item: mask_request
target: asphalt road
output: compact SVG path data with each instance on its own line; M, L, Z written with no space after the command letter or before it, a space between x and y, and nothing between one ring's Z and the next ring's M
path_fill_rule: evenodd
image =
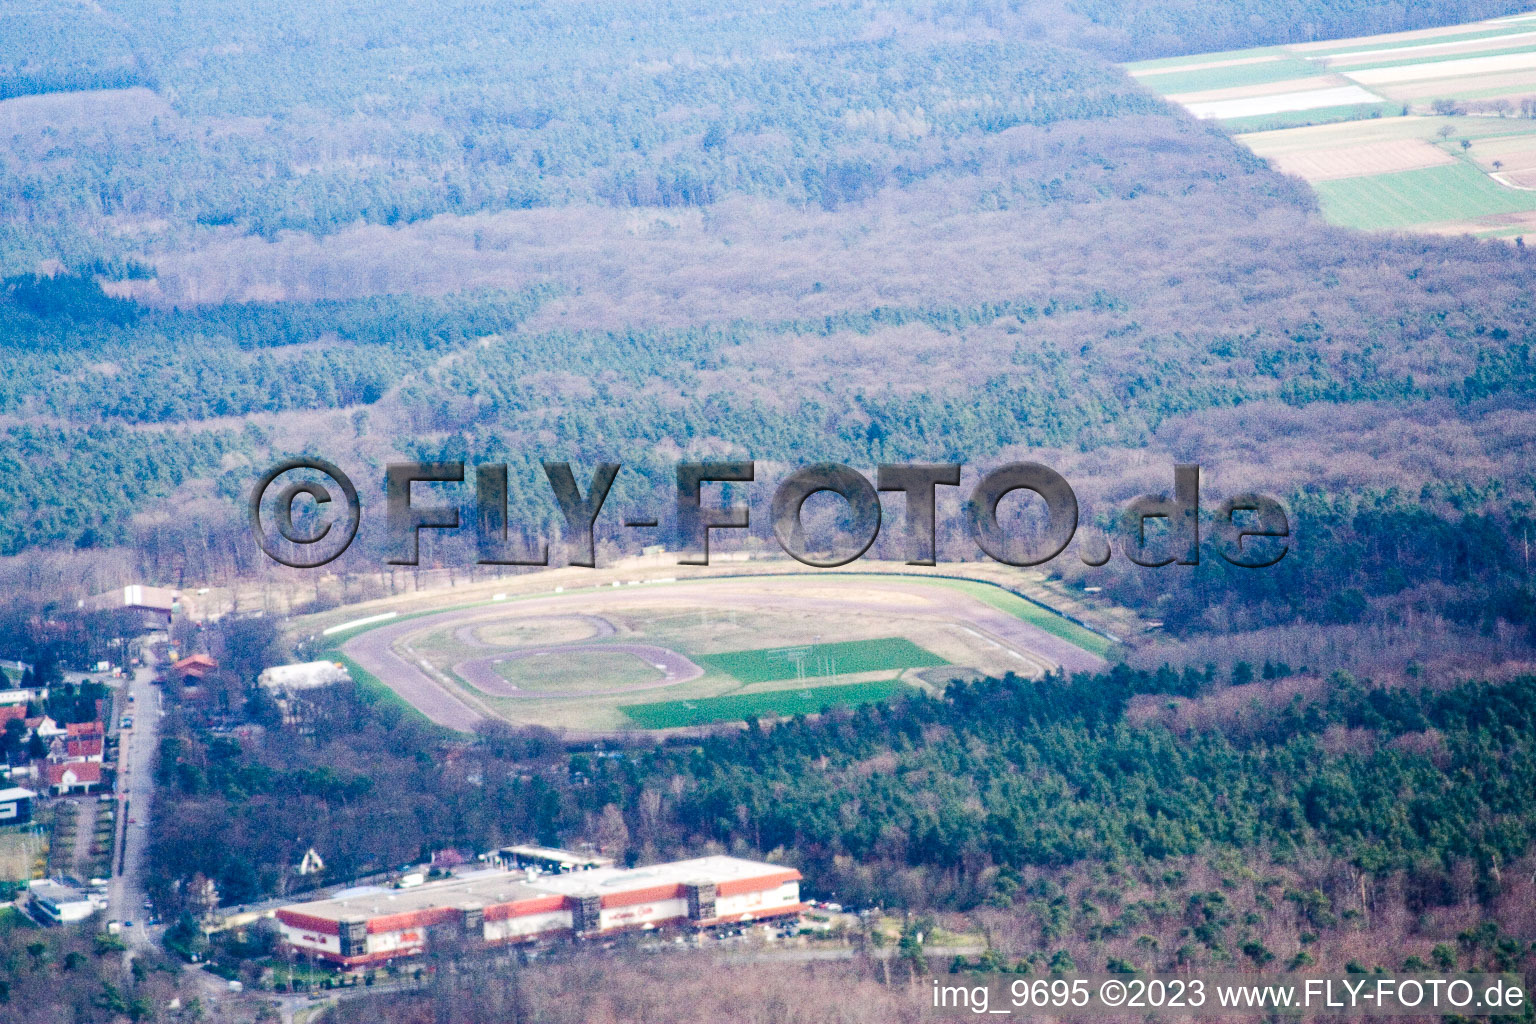
M127 683L126 691L135 699L130 703L120 691L115 713L132 715L133 727L119 731L119 764L116 793L119 808L116 849L122 851L108 889L108 920L133 921L135 926L121 930L121 937L133 951L153 945L142 883L154 790L151 768L157 743L160 715L160 693L153 684L156 668L146 642L143 655L144 663Z

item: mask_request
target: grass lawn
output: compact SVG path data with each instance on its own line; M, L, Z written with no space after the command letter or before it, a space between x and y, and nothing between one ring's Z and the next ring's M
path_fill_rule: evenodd
M369 704L381 704L394 707L405 717L411 718L421 725L445 735L458 735L454 731L438 725L408 701L342 652L338 644L317 654L318 658L341 662L346 668L358 690Z
M496 673L523 690L568 693L632 686L658 681L664 674L642 658L628 652L587 649L543 654L506 660L496 666Z
M698 725L763 716L780 717L819 712L835 706L849 706L883 700L907 689L899 680L891 679L863 683L824 686L622 706L620 710L642 728L657 729Z
M1464 220L1488 215L1536 209L1536 193L1505 188L1469 164L1459 162L1451 165L1387 174L1314 183L1323 211L1332 223L1364 230L1387 230L1445 221Z
M43 854L43 840L26 826L8 826L0 830L0 881L23 881L32 879L36 862Z
M906 639L888 638L730 652L695 656L694 660L705 667L728 675L745 684L794 679L803 676L810 677L941 666L947 664L943 659Z
M1046 632L1102 657L1106 655L1113 645L1112 641L1080 626L1066 618L997 586L981 582L945 580L941 585L958 589L999 610L1037 626Z

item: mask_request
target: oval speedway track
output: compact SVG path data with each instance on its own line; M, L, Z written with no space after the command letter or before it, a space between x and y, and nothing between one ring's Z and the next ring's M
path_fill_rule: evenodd
M1107 663L1100 657L958 590L910 579L841 581L836 577L794 576L719 577L661 585L543 595L428 614L371 628L342 643L342 651L435 723L459 731L474 731L502 717L472 692L436 670L394 650L398 644L409 652L409 636L448 628L480 649L488 647L472 635L477 627L500 620L545 617L580 618L609 625L600 614L605 610L712 606L721 611L786 610L924 619L964 625L1005 647L1030 667L1060 668L1069 673L1101 671ZM589 637L542 648L548 651L594 645ZM846 586L848 599L825 596L827 589ZM651 690L684 681L679 677L644 686ZM692 666L685 657L652 645L636 645L669 654ZM494 657L467 660L463 665L487 665ZM602 644L603 649L618 649L622 644ZM510 685L496 675L500 687Z

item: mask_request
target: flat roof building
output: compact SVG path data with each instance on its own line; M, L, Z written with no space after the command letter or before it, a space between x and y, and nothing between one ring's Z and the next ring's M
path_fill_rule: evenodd
M19 787L0 789L0 824L22 824L31 820L34 803L38 795L35 791Z
M614 866L613 858L534 845L514 845L496 850L495 860L503 866L515 869L535 868L545 873L561 873L573 871L583 871Z
M43 702L47 700L50 692L47 687L32 687L29 688L0 689L0 705L22 705L24 710L24 705L30 702Z
M40 923L57 925L78 922L91 916L99 907L88 895L72 887L50 880L42 880L31 883L28 890L27 907L32 917Z
M478 944L517 943L564 937L584 937L672 925L695 928L796 916L805 908L799 897L800 872L790 868L725 856L712 856L633 869L601 867L550 876L496 870L400 890L370 891L284 907L275 912L287 947L341 967L355 967L423 953L437 935Z
M275 666L267 669L260 674L258 681L263 687L284 691L294 691L348 682L351 676L341 663L330 661L315 661Z

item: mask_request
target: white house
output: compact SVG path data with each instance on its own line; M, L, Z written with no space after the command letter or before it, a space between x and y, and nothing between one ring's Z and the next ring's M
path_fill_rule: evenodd
M102 784L102 764L98 761L74 761L65 763L48 763L44 765L43 780L49 789L61 796L77 792L88 793Z

